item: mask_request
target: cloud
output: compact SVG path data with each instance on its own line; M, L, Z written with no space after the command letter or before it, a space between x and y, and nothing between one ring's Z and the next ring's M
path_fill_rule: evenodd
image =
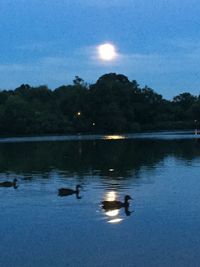
M47 48L47 43L26 43L28 44L23 44L16 46L16 49L30 51L41 51Z
M87 70L90 70L90 64L88 60L80 57L79 54L79 61L75 55L71 55L71 57L68 56L56 57L51 56L38 58L39 59L26 63L4 64L0 64L0 89L13 89L23 83L27 83L31 85L36 86L42 84L47 84L51 87L54 88L63 84L68 84L72 82L73 78L77 75L84 74L88 72Z
M192 90L194 94L199 94L200 74L198 71L199 68L200 52L197 45L195 50L185 49L180 53L177 53L173 51L170 53L160 52L162 53L119 53L117 60L112 62L104 62L100 61L94 56L94 52L95 46L92 47L89 47L87 52L88 54L90 50L90 62L89 66L93 66L93 73L96 69L96 76L97 78L97 73L101 75L105 73L112 72L120 73L124 74L129 77L130 80L136 79L142 86L146 84L150 86L162 94L166 97L172 97L184 91ZM171 44L174 49L177 44Z
M110 1L106 0L79 0L80 4L85 5L99 7L104 7L121 6L125 6L135 4L136 1L134 0L114 0Z
M119 50L117 53L117 58L112 61L107 61L107 62L99 60L97 50L98 45L91 46L85 47L82 53L84 53L88 56L91 65L101 68L113 67L113 68L118 70L122 69L128 72L132 71L132 73L141 73L145 74L150 73L155 74L159 74L166 73L164 74L173 73L184 73L198 70L200 55L200 42L195 42L187 41L181 40L183 41L172 42L174 41L168 42L168 47L170 43L170 51L165 52L165 49L159 53L140 53L142 52L134 53L121 53ZM183 50L178 53L177 50L180 50L180 46Z
M130 80L136 79L142 86L147 84L165 96L173 96L184 90L192 89L194 93L198 94L198 90L200 82L200 75L198 71L199 67L200 53L199 49L192 51L186 49L184 53L177 54L153 53L119 53L117 58L118 59L112 62L103 62L98 59L96 53L97 44L92 46L79 48L69 55L40 57L36 60L27 63L9 64L0 64L0 87L3 89L15 88L24 82L34 86L46 84L51 88L55 88L63 84L68 84L72 82L73 78L77 75L84 79L86 82L93 83L103 74L111 72L121 73L129 77Z

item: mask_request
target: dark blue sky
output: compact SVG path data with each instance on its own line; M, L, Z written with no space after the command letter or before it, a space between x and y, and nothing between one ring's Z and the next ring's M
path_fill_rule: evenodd
M197 95L200 93L200 76L199 72L200 52L200 2L195 0L82 0L0 0L0 31L1 35L0 56L0 89L14 88L23 83L34 85L47 84L51 89L64 84L71 83L75 75L80 75L86 82L93 83L100 75L110 72L122 73L128 76L130 80L136 79L141 86L148 85L165 97L170 98L182 92L187 91ZM119 55L118 59L112 62L102 62L95 57L96 46L109 41L116 46Z

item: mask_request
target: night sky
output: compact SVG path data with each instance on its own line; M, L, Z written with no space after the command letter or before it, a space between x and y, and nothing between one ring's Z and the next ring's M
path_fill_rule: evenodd
M186 91L196 95L200 94L200 45L200 0L94 0L0 0L0 89L13 89L23 83L27 83L34 86L45 84L53 89L63 84L70 84L76 74L89 83L95 82L102 75L109 72L123 73L131 80L137 80L141 86L147 85L165 97L169 98ZM97 52L98 45L109 43L115 46L117 57L109 61L104 61L99 58Z

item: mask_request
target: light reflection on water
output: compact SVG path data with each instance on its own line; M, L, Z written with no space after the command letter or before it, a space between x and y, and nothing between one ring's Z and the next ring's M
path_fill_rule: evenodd
M105 200L109 201L113 201L116 200L116 192L112 191L108 192L107 191L105 198Z
M122 140L128 138L126 136L120 135L107 135L102 138L105 140Z
M114 219L108 220L108 223L114 223L115 224L120 222L124 220L121 218L116 218Z
M146 266L200 266L200 260L199 256L200 244L199 228L200 222L200 196L199 192L200 184L199 174L200 162L200 144L192 140L123 140L103 140L78 142L72 141L65 142L23 143L0 143L0 182L7 180L11 181L16 177L19 181L19 188L0 188L0 239L1 265L6 267L41 266ZM123 207L119 209L106 210L102 209L101 202L105 200L111 201L118 200L123 201L125 194L133 197L128 211ZM64 187L74 189L77 184L82 184L81 199L77 199L75 195L70 195L62 198L58 197L58 188Z
M104 214L105 213L107 217L106 219L108 222L109 223L118 223L124 220L121 218L120 217L120 209L118 209L115 207L113 208L109 208L104 210ZM111 202L112 204L112 202L117 200L117 193L113 191L109 191L111 192L106 192L105 197L104 196L105 201ZM110 218L111 217L113 218Z
M115 217L119 215L119 209L114 209L116 210L112 210L105 212L106 215L110 217Z

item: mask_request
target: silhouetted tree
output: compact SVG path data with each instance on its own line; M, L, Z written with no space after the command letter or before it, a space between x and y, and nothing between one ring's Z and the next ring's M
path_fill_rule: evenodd
M89 85L76 75L72 85L63 85L52 91L45 85L34 87L27 84L23 84L14 90L4 90L0 92L0 134L18 135L39 134L60 134L75 133L79 132L84 133L96 133L107 132L111 133L118 132L130 132L152 130L188 129L194 127L194 121L200 121L200 96L194 96L189 93L183 93L174 97L172 101L166 100L152 89L147 86L141 88L135 79L131 81L123 74L110 73L102 75L95 83Z

